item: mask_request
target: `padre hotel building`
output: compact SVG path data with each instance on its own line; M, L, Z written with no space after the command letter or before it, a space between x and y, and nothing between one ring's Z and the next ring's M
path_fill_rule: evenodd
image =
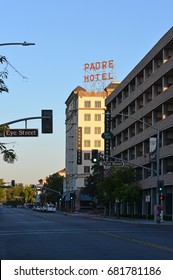
M132 164L136 169L136 180L142 190L141 212L144 216L148 211L148 215L153 215L155 204L162 204L164 214L167 219L173 220L173 28L171 28L154 46L146 55L106 99L105 104L111 115L111 131L113 134L113 138L111 141L111 155ZM150 157L150 138L159 140L159 146L157 146L157 157L154 159ZM164 200L158 201L159 198L157 190L157 185L158 175L160 180L164 182Z
M111 82L102 92L88 91L79 86L74 89L66 100L66 123L65 121L66 128L66 164L65 168L66 172L66 176L64 180L63 195L64 210L73 210L71 209L81 210L86 207L87 209L89 202L89 197L81 194L81 190L86 186L86 178L92 174L92 166L91 157L92 149L98 149L99 152L104 152L104 140L101 136L105 129L104 127L105 109L105 100L117 86L119 83L115 82ZM75 205L71 205L70 195L75 192Z

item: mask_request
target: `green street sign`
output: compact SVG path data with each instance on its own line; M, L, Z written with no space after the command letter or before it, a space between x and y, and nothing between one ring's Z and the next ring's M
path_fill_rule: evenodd
M113 138L113 133L111 132L103 132L105 133L101 133L103 134L101 135L103 139L108 140Z

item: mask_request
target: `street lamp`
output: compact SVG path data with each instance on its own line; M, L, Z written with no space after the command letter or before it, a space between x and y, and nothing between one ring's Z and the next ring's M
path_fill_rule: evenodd
M147 126L152 128L156 130L157 134L156 139L156 170L154 170L157 176L156 189L156 203L158 206L159 202L159 197L157 191L157 187L160 177L160 153L159 148L160 150L159 144L160 136L160 132L159 128L156 127L152 125L147 122L140 119L136 118L133 116L126 114L117 113L115 116L115 117L119 115L119 116L123 116L131 118L142 123L147 125Z
M15 45L28 46L35 45L35 43L29 43L25 41L22 43L0 43L0 46L6 46L11 45Z

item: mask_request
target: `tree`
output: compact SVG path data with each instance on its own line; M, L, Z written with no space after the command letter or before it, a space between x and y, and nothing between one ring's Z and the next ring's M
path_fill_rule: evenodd
M3 156L3 160L8 163L14 163L14 162L17 158L17 157L13 149L7 149L5 143L0 143L0 152ZM5 80L8 76L8 72L4 70L2 71L0 71L0 93L4 92L8 92L8 89L6 85L5 86L4 78ZM8 129L8 126L0 126L0 133L2 133ZM0 63L2 64L8 61L6 59L4 56L0 56Z
M43 193L41 196L41 199L42 203L45 202L45 198L46 198L46 202L50 203L55 203L59 201L59 197L60 198L63 191L63 176L59 175L59 173L55 173L46 178L46 184L44 184L44 191L47 193Z
M102 166L98 164L94 164L92 167L93 172L87 179L87 183L86 187L82 189L82 193L90 196L92 200L92 206L93 210L96 206L102 206L99 204L102 204L102 200L100 195L100 191L98 185L99 183L103 181L104 177L104 173L103 166Z
M18 184L20 185L16 185L14 188L10 188L6 189L6 203L13 206L16 206L20 204L21 205L23 205L25 201L25 197L24 186L22 184Z
M119 217L119 207L120 203L127 203L130 208L131 214L133 214L134 210L134 205L139 201L140 197L140 191L139 187L135 184L135 171L133 168L129 167L123 167L119 168L115 167L117 168L112 168L109 174L102 182L98 183L100 199L102 199L102 200L106 207L111 207L116 204L116 209L117 217Z
M24 202L27 203L31 203L35 201L35 191L33 191L32 186L31 184L30 186L26 186L24 189Z
M0 203L4 203L6 200L6 193L4 188L0 188ZM2 179L0 179L0 186L4 186L4 180Z

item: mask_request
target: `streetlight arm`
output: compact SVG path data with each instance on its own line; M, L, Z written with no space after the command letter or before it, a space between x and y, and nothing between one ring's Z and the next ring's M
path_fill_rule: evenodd
M22 43L0 43L0 46L6 46L11 45L15 45L28 46L35 45L35 43L29 43L25 41Z

